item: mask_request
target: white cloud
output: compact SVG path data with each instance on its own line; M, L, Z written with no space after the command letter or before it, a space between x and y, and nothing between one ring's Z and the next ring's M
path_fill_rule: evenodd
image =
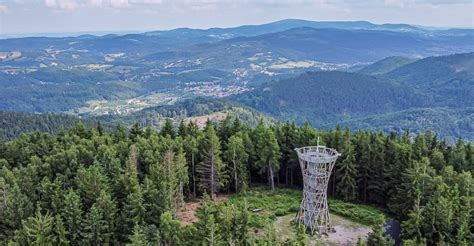
M8 11L8 7L4 5L0 5L0 13L7 13Z
M45 0L44 2L47 7L66 10L73 10L79 8L101 8L106 7L117 8L121 8L130 7L131 5L130 0ZM141 2L149 2L155 0L144 0Z
M75 0L45 0L45 4L47 7L61 9L68 10L72 10L78 8L79 6L78 2Z

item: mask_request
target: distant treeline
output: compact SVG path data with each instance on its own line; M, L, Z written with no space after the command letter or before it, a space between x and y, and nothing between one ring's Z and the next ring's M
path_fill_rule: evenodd
M83 122L86 126L95 127L98 123L93 119L82 119L72 115L53 113L38 113L16 112L6 112L0 111L0 139L7 140L11 140L17 138L23 133L31 133L37 131L50 133L54 135L58 134L61 129L68 129L79 122ZM108 123L103 127L110 128Z

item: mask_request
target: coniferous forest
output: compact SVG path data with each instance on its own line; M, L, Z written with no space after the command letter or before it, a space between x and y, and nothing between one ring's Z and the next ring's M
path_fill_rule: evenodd
M294 147L316 145L319 136L321 143L343 153L337 162L329 184L328 195L335 199L377 207L400 222L402 227L401 238L405 245L468 245L472 243L474 227L473 204L474 181L471 174L474 168L474 148L471 143L460 140L454 145L449 145L430 131L413 137L407 132L403 134L359 131L353 132L340 126L327 132L318 131L307 124L300 126L290 122L268 126L261 123L252 128L238 120L229 117L219 123L209 123L201 130L192 122L182 122L177 128L169 121L158 131L151 128L141 128L137 123L129 129L119 125L112 131L104 130L100 124L92 128L79 123L67 131L61 131L56 135L38 132L21 136L14 140L0 143L0 241L6 245L84 245L122 244L142 245L305 245L305 231L299 228L296 237L279 242L274 230L263 224L261 232L255 233L255 225L250 218L251 213L246 202L237 205L214 202L220 194L245 194L252 186L265 185L271 190L281 187L299 188L302 184L301 173ZM198 222L186 225L182 224L175 215L187 200L198 199L201 203L197 212ZM383 221L370 234L367 245L387 245L391 243L381 228Z

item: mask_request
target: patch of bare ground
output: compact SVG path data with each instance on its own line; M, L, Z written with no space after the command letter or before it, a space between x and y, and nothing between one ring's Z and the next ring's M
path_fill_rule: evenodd
M358 242L359 238L363 241L366 241L368 235L371 231L371 228L349 220L339 216L331 214L332 223L334 228L335 228L336 232L332 233L328 233L327 235L317 236L317 235L309 237L309 245L354 245ZM295 234L294 225L291 223L295 216L294 214L290 214L285 216L277 217L274 223L275 230L282 240L289 238L294 237Z
M197 209L199 208L200 202L199 200L191 200L193 201L189 201L185 202L181 209L177 210L176 217L180 220L183 225L188 225L198 221L196 214ZM228 200L228 195L218 195L214 200L218 202L224 202Z
M185 120L188 122L194 121L196 124L199 128L203 128L205 127L208 120L211 121L221 121L229 114L226 112L218 112L210 114L207 115L190 117Z

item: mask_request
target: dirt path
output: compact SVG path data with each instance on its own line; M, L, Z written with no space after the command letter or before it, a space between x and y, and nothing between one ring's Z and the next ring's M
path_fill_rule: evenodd
M309 245L353 245L357 243L359 237L364 241L366 241L368 233L371 233L371 228L354 222L339 216L331 214L332 223L334 228L336 229L336 233L330 233L326 236L319 237L315 236L310 237ZM283 240L288 238L294 236L295 233L291 222L294 218L294 215L288 215L284 216L278 217L274 223L275 229L280 236Z

